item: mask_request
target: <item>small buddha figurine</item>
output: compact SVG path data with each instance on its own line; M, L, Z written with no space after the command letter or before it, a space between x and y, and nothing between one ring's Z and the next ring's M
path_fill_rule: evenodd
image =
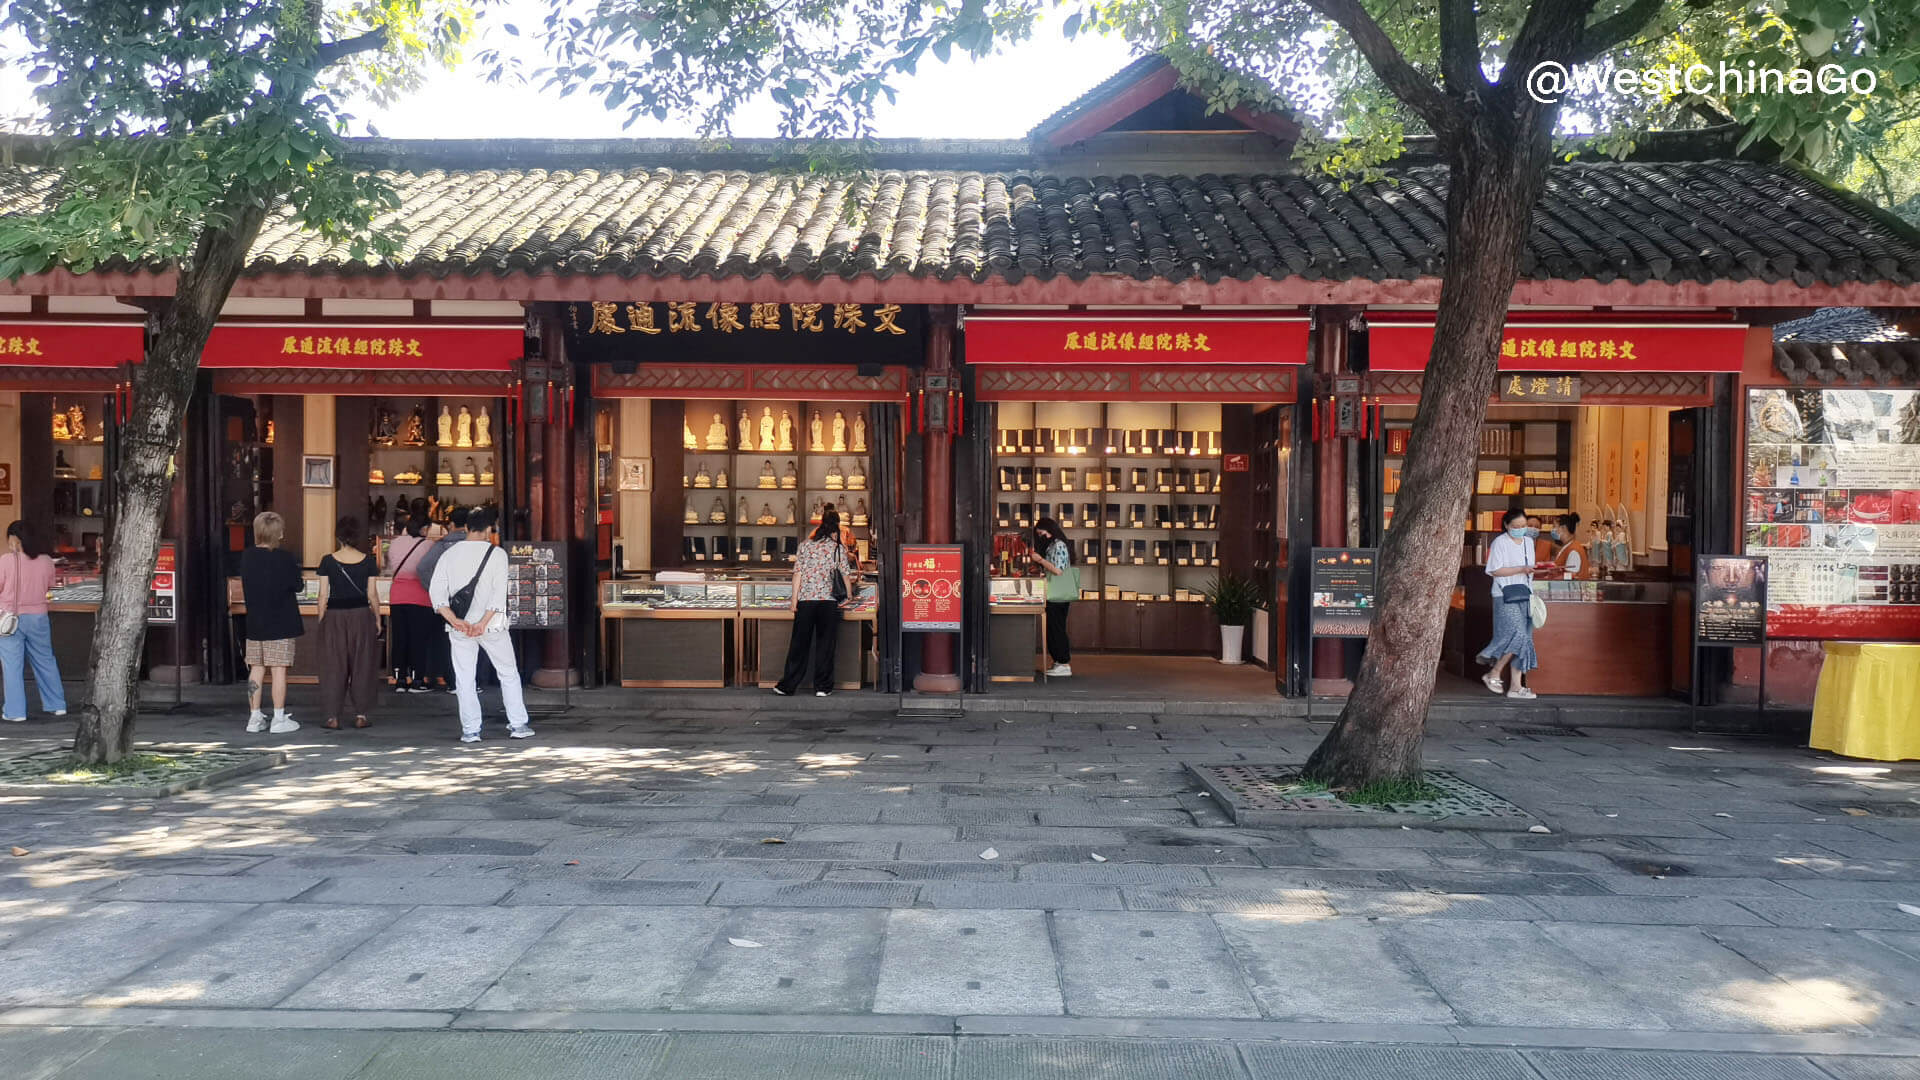
M481 463L479 478L480 485L493 485L496 481L493 458L488 455Z
M723 452L728 449L728 431L727 426L720 413L716 412L711 415L711 421L707 432L705 448L709 451L718 451Z
M703 462L696 473L693 480L693 488L710 488L714 486L712 476Z
M793 436L793 421L789 412L783 408L779 424L778 452L786 453L794 452Z
M851 452L864 454L867 450L867 424L865 414L857 411L852 422Z
M683 419L683 448L687 450L700 450L700 444L690 426L690 421Z
M749 523L749 507L746 495L741 495L738 500L736 515L736 524L745 525Z
M458 483L464 485L472 485L476 483L478 472L475 460L471 455L464 459L461 471L458 475Z
M865 501L862 499L857 502L850 519L853 526L867 526L869 522L869 511Z
M761 451L773 451L776 446L775 436L776 424L772 414L770 406L764 406L758 425L759 433L759 441L758 446Z
M772 526L777 524L777 520L771 509L770 504L764 503L756 522L759 526Z
M797 504L795 499L791 498L787 502L784 524L788 526L793 526L797 524Z
M711 506L708 517L709 523L724 525L728 519L723 498L716 496Z
M811 416L809 423L809 447L812 452L825 452L824 425L820 413L816 410Z
M462 448L469 448L473 447L472 428L472 414L467 406L461 405L455 422L456 436L456 446Z
M738 421L739 438L737 450L742 451L751 451L754 447L752 434L754 425L748 412L744 408L740 410Z
M483 404L475 421L475 446L482 448L489 448L493 446L491 434L491 419L488 405Z
M867 477L862 463L857 459L853 464L851 473L848 479L848 488L854 490L862 490L866 488Z
M685 505L684 516L684 522L687 524L699 524L699 514L690 501Z
M443 405L437 421L437 446L444 448L450 448L454 446L453 431L453 420L449 406Z
M839 460L835 458L830 465L825 477L825 487L829 490L842 490L846 487L845 475Z
M51 428L52 438L57 441L70 441L72 437L70 433L70 427L68 419L65 413L60 411L54 411L51 418Z
M796 466L790 461L781 480L781 488L790 490L797 489L798 479Z
M77 441L84 441L87 437L87 431L84 406L76 402L67 409L68 424L71 438Z
M846 452L847 448L846 436L847 432L847 422L843 411L836 410L832 422L832 448L834 452L839 453Z
M758 486L763 489L774 489L778 487L778 478L770 459L763 461L763 466L758 479Z
M443 459L438 465L435 476L435 485L450 486L454 484L454 479L450 465Z
M376 412L370 439L371 443L378 446L389 447L395 444L397 433L393 413L385 407L379 407ZM270 431L271 420L269 421L269 435ZM271 444L271 437L267 440Z
M714 479L714 487L720 489L724 489L729 486L728 479L728 473L723 465L716 473Z
M400 439L402 444L409 447L419 447L425 445L424 413L421 406L416 405L411 412Z

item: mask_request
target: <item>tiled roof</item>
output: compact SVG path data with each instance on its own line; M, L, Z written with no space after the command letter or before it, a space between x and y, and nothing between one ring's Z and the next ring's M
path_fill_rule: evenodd
M1920 340L1837 343L1792 341L1776 343L1774 347L1775 366L1783 376L1796 383L1912 385L1920 381Z
M1161 69L1168 66L1168 62L1158 54L1147 54L1137 58L1040 122L1029 133L1029 137L1038 141L1075 118L1079 113Z
M1857 307L1823 308L1806 317L1775 324L1774 335L1776 341L1825 342L1877 342L1910 340L1910 335L1872 311Z
M696 168L440 169L387 172L403 203L388 223L404 226L408 237L396 261L371 267L280 218L268 222L248 271L395 271L410 275L787 276L1001 280L1108 275L1168 281L1270 278L1402 280L1436 276L1441 270L1447 176L1444 165L1413 165L1349 188L1318 174L1058 176L1014 172L876 170L860 176ZM1579 162L1554 166L1525 256L1523 276L1539 280L1886 282L1920 282L1920 234L1788 168L1760 162L1717 160L1699 162ZM0 173L0 214L36 204L46 184L44 174L18 169Z

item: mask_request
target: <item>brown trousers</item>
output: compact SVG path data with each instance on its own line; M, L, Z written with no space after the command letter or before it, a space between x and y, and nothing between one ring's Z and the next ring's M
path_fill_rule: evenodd
M324 718L350 718L369 714L381 679L378 669L378 617L368 608L329 609L319 626L319 676Z

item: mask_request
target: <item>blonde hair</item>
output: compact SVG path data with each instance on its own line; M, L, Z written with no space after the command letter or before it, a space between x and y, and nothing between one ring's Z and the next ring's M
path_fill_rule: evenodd
M284 537L285 523L281 515L271 511L265 511L256 516L253 523L253 528L256 544L268 548L278 548Z

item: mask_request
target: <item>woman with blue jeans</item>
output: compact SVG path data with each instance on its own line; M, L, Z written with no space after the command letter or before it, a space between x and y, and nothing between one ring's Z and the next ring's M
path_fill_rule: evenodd
M6 553L0 556L0 610L18 616L14 633L0 637L0 676L5 688L0 704L0 718L17 723L26 720L25 669L31 664L43 708L55 716L65 716L67 709L64 689L52 649L48 597L55 578L55 564L42 545L37 528L24 521L14 521L6 530Z

